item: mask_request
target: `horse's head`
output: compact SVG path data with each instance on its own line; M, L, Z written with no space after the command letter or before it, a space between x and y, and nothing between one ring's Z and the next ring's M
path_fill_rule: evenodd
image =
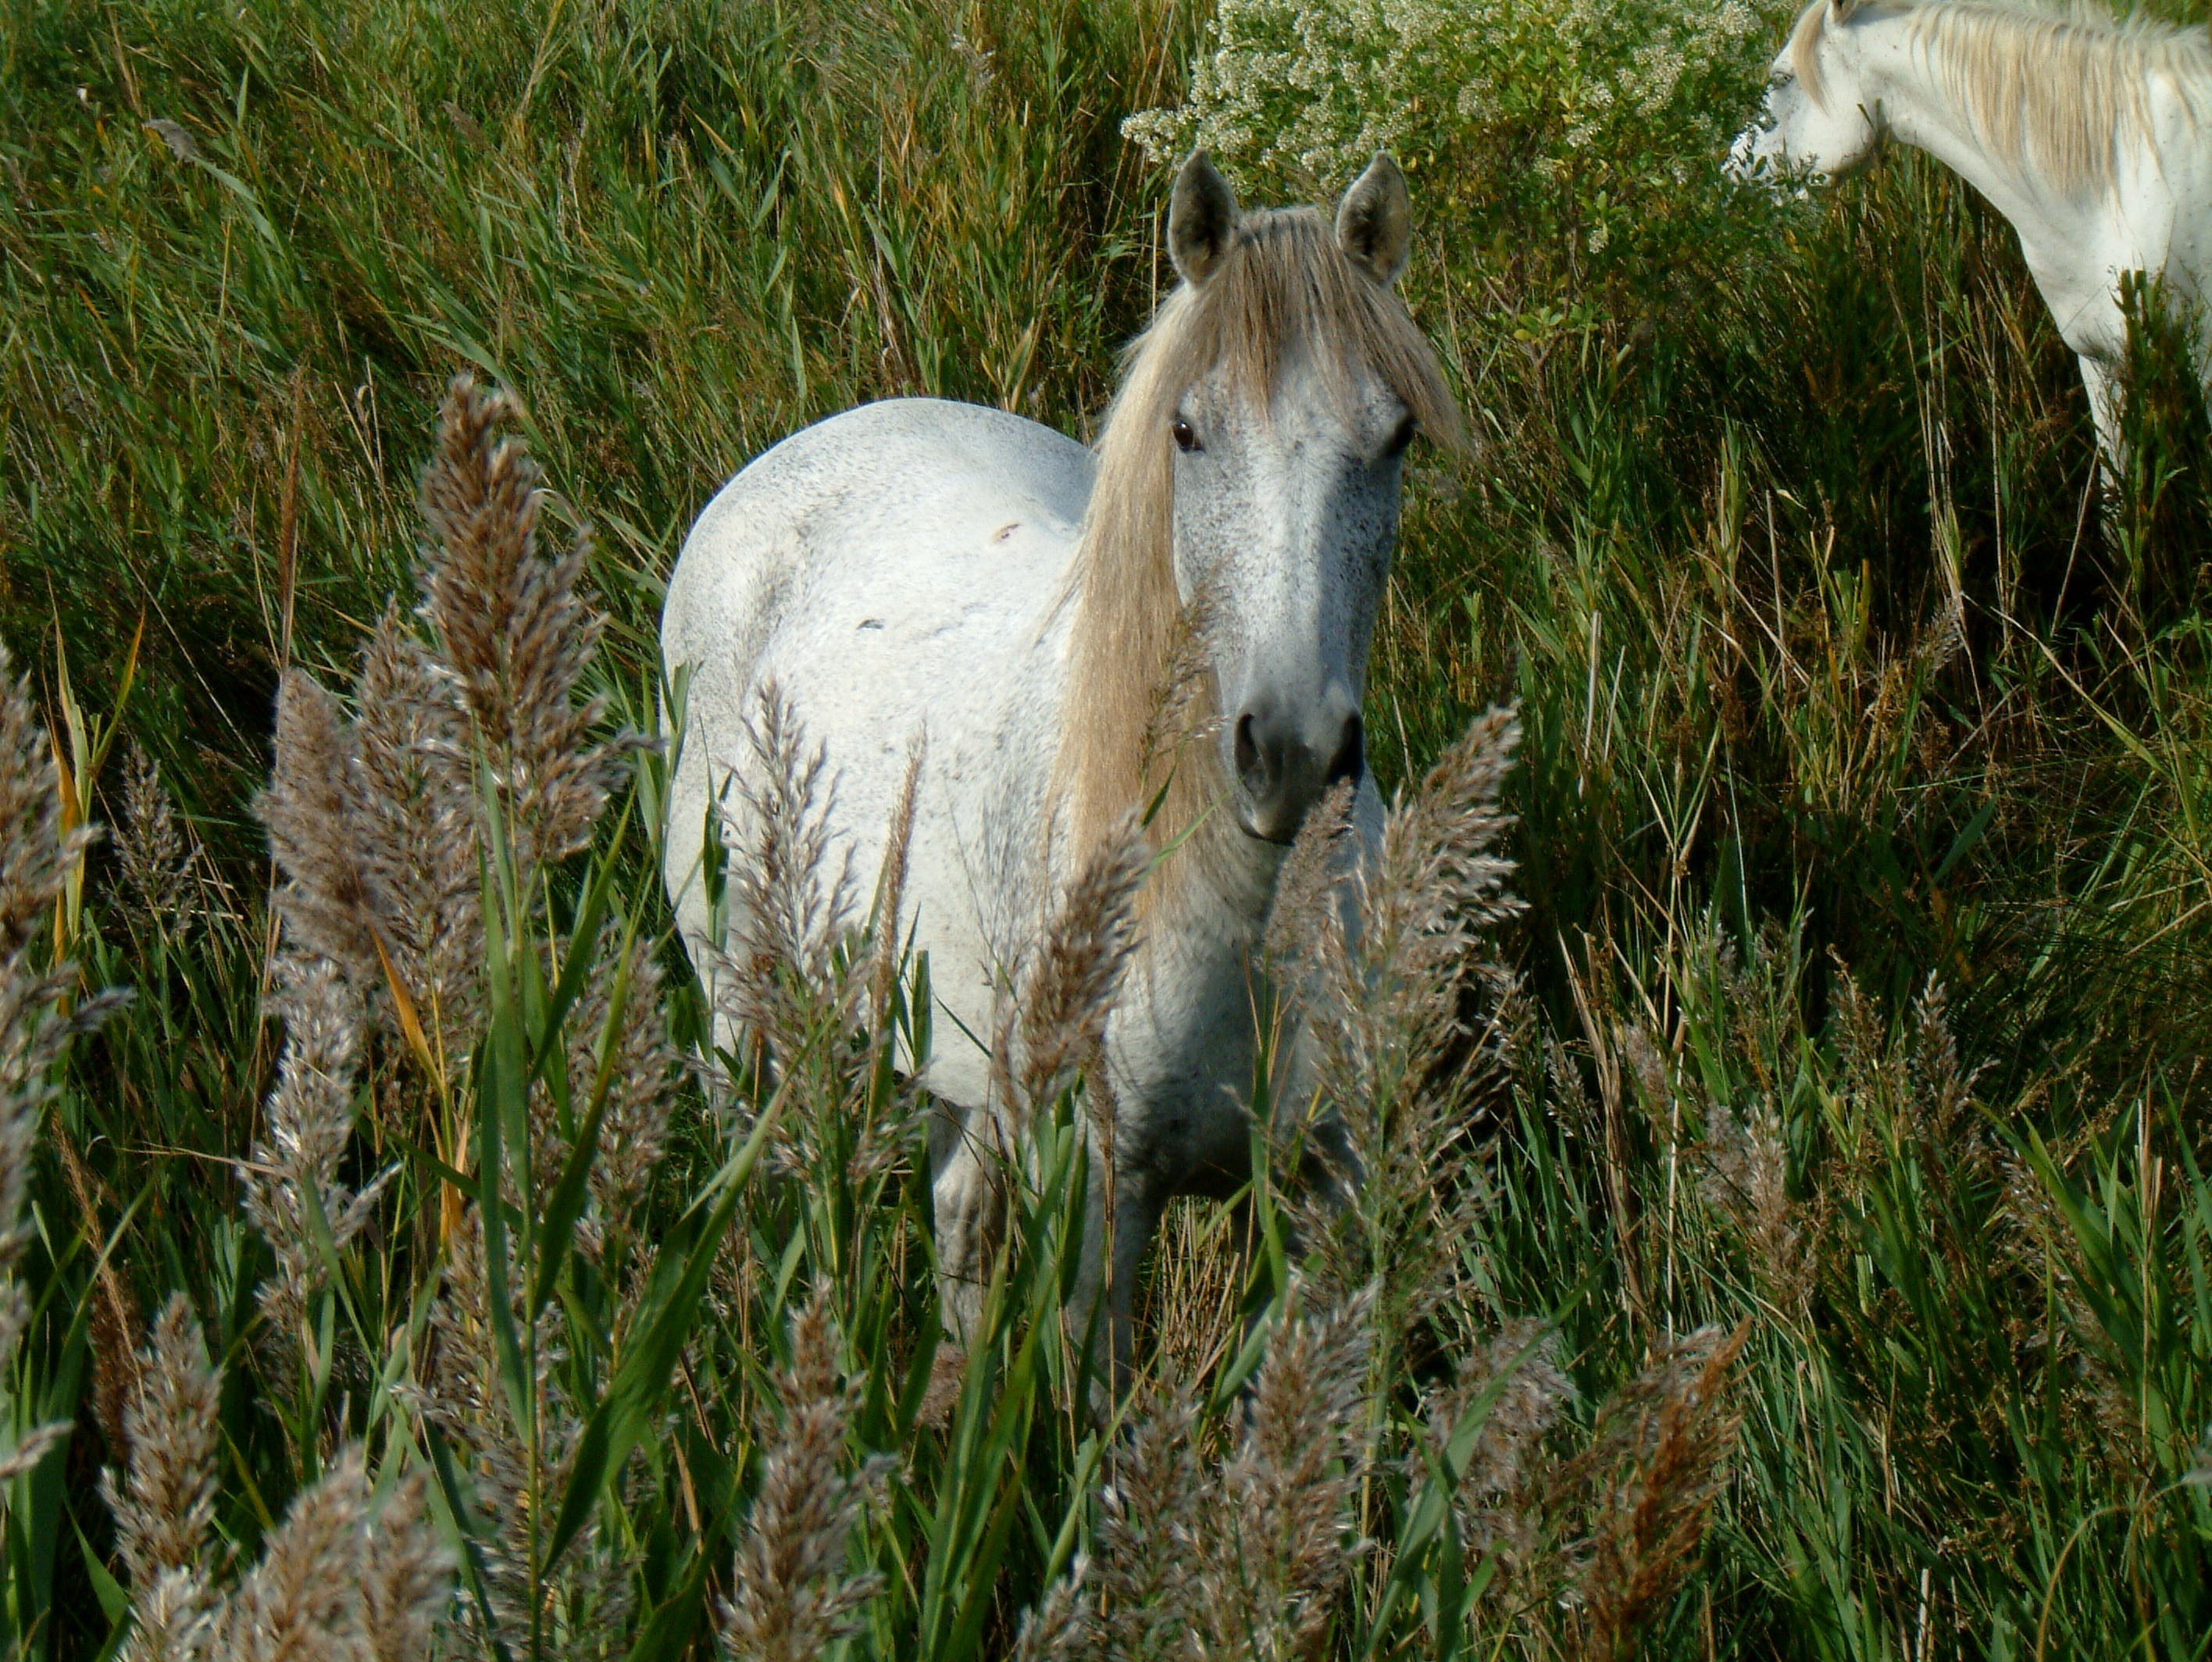
M1172 567L1183 607L1205 617L1202 640L1219 701L1218 751L1236 818L1248 834L1280 843L1294 837L1309 809L1334 781L1358 779L1364 767L1361 713L1370 640L1396 534L1403 457L1425 415L1437 420L1437 396L1426 384L1435 371L1391 288L1409 252L1409 206L1405 179L1395 161L1379 155L1343 197L1332 227L1310 209L1240 216L1230 188L1201 152L1185 163L1176 182L1167 228L1170 253L1199 313L1210 314L1219 348L1160 409L1172 448ZM1412 360L1423 359L1426 378L1408 377Z
M1760 118L1735 138L1727 164L1731 175L1743 179L1813 175L1832 178L1849 173L1869 161L1881 136L1875 101L1864 88L1854 24L1866 14L1859 0L1812 0L1771 66L1768 88Z

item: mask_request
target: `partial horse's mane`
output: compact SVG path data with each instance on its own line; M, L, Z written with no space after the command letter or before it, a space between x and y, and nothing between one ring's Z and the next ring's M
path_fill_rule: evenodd
M1195 650L1203 622L1181 602L1172 565L1173 418L1187 389L1218 368L1262 409L1273 398L1282 366L1302 349L1315 350L1344 396L1358 365L1384 381L1431 438L1452 447L1461 441L1460 414L1431 348L1396 294L1353 265L1320 212L1304 207L1251 214L1202 287L1178 286L1124 355L1123 379L1097 444L1095 478L1072 579L1075 616L1054 794L1063 811L1059 832L1079 862L1130 809L1143 810L1166 790L1151 834L1156 846L1186 832L1218 799L1224 782L1213 746L1174 731L1174 705L1189 701L1209 713L1218 701Z
M2040 168L2049 184L2070 196L2112 187L2121 141L2148 136L2148 78L2166 76L2199 123L2212 106L2212 37L2203 24L2177 25L2142 16L2122 19L2083 3L2060 10L2000 0L1874 0L1869 9L1905 16L1911 39L1983 142L2002 159ZM1808 94L1826 107L1817 51L1829 14L1828 0L1814 0L1799 18L1790 43L1792 69Z

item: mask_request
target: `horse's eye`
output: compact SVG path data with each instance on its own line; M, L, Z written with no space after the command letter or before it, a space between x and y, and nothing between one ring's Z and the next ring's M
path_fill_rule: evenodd
M1418 432L1418 424L1414 416L1409 414L1401 419L1385 446L1383 453L1386 458L1403 455Z
M1173 422L1171 430L1174 440L1179 449L1185 452L1194 452L1202 449L1194 428L1189 421L1178 416Z

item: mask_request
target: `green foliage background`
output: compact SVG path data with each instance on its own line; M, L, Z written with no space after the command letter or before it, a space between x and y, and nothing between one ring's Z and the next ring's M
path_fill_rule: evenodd
M1489 701L1519 699L1528 736L1513 796L1527 919L1501 945L1533 991L1545 1033L1484 1144L1497 1200L1469 1262L1489 1303L1455 1329L1553 1317L1589 1401L1633 1372L1654 1337L1752 1313L1736 1465L1701 1558L1645 1643L1680 1656L2203 1655L2212 1517L2193 1471L2212 1350L2203 1065L2212 1033L2212 680L2202 606L2208 500L2204 423L2170 339L2145 332L2132 476L2100 506L2079 385L2003 224L1953 178L1908 155L1802 202L1727 188L1716 167L1788 19L1667 0L1616 6L1223 3L1218 21L1172 0L842 3L10 0L0 15L0 633L46 698L108 708L143 628L123 725L163 765L221 878L189 938L137 919L97 856L83 928L96 977L139 986L137 1008L77 1051L53 1119L98 1181L87 1204L43 1168L19 1419L76 1418L67 1450L17 1483L8 1525L10 1642L51 1657L99 1656L115 1636L93 1404L92 1260L106 1251L148 1310L181 1286L231 1357L223 1530L249 1547L315 1467L317 1427L386 1435L374 1392L272 1402L250 1371L258 1257L216 1166L249 1147L276 1038L258 1018L267 868L249 815L283 665L346 666L412 560L414 478L447 378L468 367L519 391L562 521L593 524L608 689L641 721L651 709L658 588L699 505L745 458L802 423L866 398L923 392L1004 405L1084 436L1165 276L1157 246L1168 148L1200 136L1255 202L1334 191L1374 142L1400 147L1421 219L1407 293L1444 354L1482 442L1468 463L1418 458L1367 723L1386 783L1411 778ZM595 1638L609 1653L706 1645L705 1587L744 1513L751 1406L788 1289L866 1244L845 1325L872 1389L863 1436L914 1459L915 1506L868 1540L899 1592L858 1644L882 1655L994 1655L1079 1537L1098 1451L1018 1334L1050 1301L1048 1265L1008 1293L1005 1387L940 1435L919 1426L902 1321L927 1305L916 1183L872 1226L782 1193L738 1219L766 1263L681 1443L703 1477L678 1528L660 1449L642 1502L607 1489L641 1582L635 1626ZM1777 1114L1805 1264L1778 1265L1694 1177L1716 1107ZM356 1265L366 1352L423 1283L427 1176ZM1530 1629L1438 1630L1338 1629L1336 1653L1558 1648ZM1218 1256L1197 1213L1167 1246L1161 1286L1181 1289ZM603 851L650 937L661 921L642 846ZM672 1211L720 1158L707 1131L665 1185ZM1974 1081L1964 1107L1943 1094L1946 1042ZM1186 1364L1159 1311L1152 1366Z

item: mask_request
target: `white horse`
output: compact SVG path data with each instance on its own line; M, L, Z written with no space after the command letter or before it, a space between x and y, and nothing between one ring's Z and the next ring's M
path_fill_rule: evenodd
M1353 820L1372 838L1381 807L1364 770L1361 713L1369 642L1397 530L1402 454L1417 430L1455 443L1460 418L1432 352L1393 288L1410 245L1407 187L1395 163L1379 155L1328 221L1310 208L1240 215L1229 186L1201 153L1181 168L1170 199L1167 244L1180 282L1134 346L1095 450L998 409L921 398L873 403L793 435L744 468L700 515L670 581L661 631L667 672L689 670L688 728L673 781L665 877L694 963L708 974L717 944L698 869L707 819L752 763L744 731L772 682L828 756L836 837L861 871L878 868L916 734L926 732L902 909L940 1010L922 1082L968 1119L933 1174L940 1275L955 1328L973 1319L992 1154L975 1128L993 1110L994 1066L982 1046L1060 894L1131 812L1160 802L1150 836L1168 854L1140 899L1136 946L1102 1046L1115 1116L1111 1179L1093 1175L1079 1307L1106 1293L1112 1356L1123 1359L1138 1259L1172 1195L1234 1186L1248 1167L1258 946L1286 844L1332 781L1357 779ZM1178 751L1153 731L1178 659L1217 718Z
M2203 26L2118 20L2082 9L2057 15L1975 0L1812 0L1771 68L1764 118L1736 139L1730 166L1738 174L1797 172L1836 177L1864 164L1886 135L1928 151L1971 182L2014 226L2027 264L2066 344L2076 354L2104 458L2120 461L2117 395L2127 334L2118 279L2130 270L2160 278L2192 321L2212 271L2212 39ZM2200 333L2199 374L2209 368Z

